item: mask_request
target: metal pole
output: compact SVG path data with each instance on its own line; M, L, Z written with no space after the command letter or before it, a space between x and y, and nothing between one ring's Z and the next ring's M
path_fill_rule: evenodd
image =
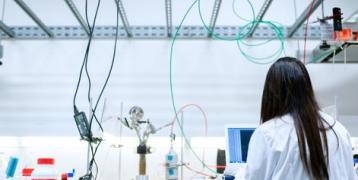
M171 37L172 35L172 0L165 0L165 4L166 16L167 32L168 37Z
M184 164L184 137L182 134L181 141L181 164ZM185 113L181 112L181 123L184 130L184 114ZM184 169L182 165L180 171L181 176L181 180L185 179L184 178L184 171L183 173Z
M87 157L87 168L86 175L90 174L90 150L91 144L92 143L88 142L88 146Z
M66 4L67 4L71 11L78 21L80 25L81 25L83 29L87 34L88 35L90 35L90 32L87 24L79 12L76 6L73 2L72 0L65 0Z
M118 172L119 180L121 180L122 160L122 148L119 148L119 162L118 166L120 167L118 167L119 171ZM122 137L123 127L123 123L120 123L120 127L119 136L120 134L119 140L121 144L122 142ZM120 111L120 117L121 119L125 118L123 116L123 102L121 102Z
M323 1L324 0L312 0L315 1L311 3L304 11L299 17L293 25L291 26L287 36L289 38L291 38L295 33L302 25L307 19L320 5Z
M222 1L223 0L215 0L214 7L213 9L211 18L209 26L210 32L209 31L208 37L212 37L214 29L216 25L216 23L218 16Z
M15 37L15 32L14 31L9 28L11 27L9 27L1 21L0 22L0 29L10 37L12 38Z
M126 32L128 37L132 37L132 33L131 32L129 23L127 17L123 4L121 0L114 0L116 4L119 11L120 16L123 23L123 26Z
M49 37L54 37L53 33L50 30L37 16L24 2L25 1L19 0L14 0L33 20Z

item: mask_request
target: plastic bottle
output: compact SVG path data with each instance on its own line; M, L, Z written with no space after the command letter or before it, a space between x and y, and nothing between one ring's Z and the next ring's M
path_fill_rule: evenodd
M55 168L55 160L52 158L39 158L37 162L38 165L37 166L32 173L31 178L31 180L57 180L58 176L57 172Z
M178 156L176 152L174 151L172 147L171 147L167 155L166 156L166 180L177 180L178 178Z
M16 157L11 156L9 159L8 166L7 165L6 175L7 179L12 179L14 178L17 167L19 161L20 160Z

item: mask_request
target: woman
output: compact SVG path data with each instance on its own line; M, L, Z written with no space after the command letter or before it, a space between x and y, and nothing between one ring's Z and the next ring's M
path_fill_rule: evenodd
M285 57L280 59L271 66L267 75L262 98L261 121L262 124L258 127L251 138L250 142L247 162L246 175L246 180L329 180L355 180L355 173L353 169L353 163L352 148L350 140L350 136L346 129L338 122L328 115L321 112L317 102L315 98L310 78L305 66L299 60L289 57Z

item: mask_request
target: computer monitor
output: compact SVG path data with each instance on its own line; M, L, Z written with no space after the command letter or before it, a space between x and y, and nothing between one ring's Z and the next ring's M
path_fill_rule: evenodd
M226 160L227 164L246 163L247 159L248 150L250 139L255 130L257 126L253 124L239 124L237 125L227 125L225 129L226 141Z

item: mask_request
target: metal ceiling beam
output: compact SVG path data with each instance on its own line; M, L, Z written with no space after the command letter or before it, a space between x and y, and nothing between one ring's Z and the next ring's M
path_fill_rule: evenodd
M165 4L166 16L167 32L168 37L171 37L172 35L172 0L165 0Z
M121 0L114 0L116 4L119 11L120 16L123 24L123 26L126 32L128 37L132 37L133 36L131 31L130 28L130 27L127 17L123 4Z
M319 6L324 1L322 0L312 0L315 1L309 4L309 5L303 12L292 26L291 26L287 36L289 38L291 38L295 33L302 25L307 19Z
M269 8L273 1L274 0L266 0L263 5L259 12L259 13L256 18L257 23L256 21L254 25L254 26L249 34L249 37L253 37L252 36L256 30L259 24L262 20Z
M214 29L216 25L216 23L218 16L222 1L223 0L215 0L214 7L213 9L211 18L209 26L210 32L209 31L208 37L212 37Z
M90 35L90 32L87 24L79 12L76 6L73 2L72 0L65 0L66 3L72 12L74 16L75 16L79 23L82 26L83 30L88 34L86 35Z
M10 37L12 38L15 37L15 32L14 31L9 28L11 27L9 27L1 21L0 22L0 29Z
M168 39L166 26L130 26L133 34L132 39ZM87 39L88 35L83 31L80 25L75 26L51 26L49 27L55 35L54 39ZM16 33L14 40L19 39L44 40L50 38L37 26L14 26L10 29ZM178 35L178 39L207 39L207 29L203 28L202 26L183 26L181 31ZM215 33L219 36L230 38L237 38L237 32L242 30L243 26L215 26ZM96 32L93 36L97 39L111 39L115 38L116 32L116 26L96 26ZM263 25L263 29L257 30L252 38L264 40L275 38L277 38L275 33L272 33L272 29L267 25ZM319 25L309 25L310 32L307 36L307 38L320 40L321 32ZM128 39L128 35L122 25L118 30L118 38L123 39ZM358 23L344 23L343 26L353 29L353 31L358 31ZM300 28L297 33L299 35L294 38L300 39L304 39L304 29ZM4 33L0 33L0 39L12 39ZM288 27L282 26L283 31L287 31Z
M29 16L33 19L38 26L40 26L41 29L46 32L46 33L49 37L53 37L54 36L53 34L47 26L42 22L28 6L21 0L14 0Z

